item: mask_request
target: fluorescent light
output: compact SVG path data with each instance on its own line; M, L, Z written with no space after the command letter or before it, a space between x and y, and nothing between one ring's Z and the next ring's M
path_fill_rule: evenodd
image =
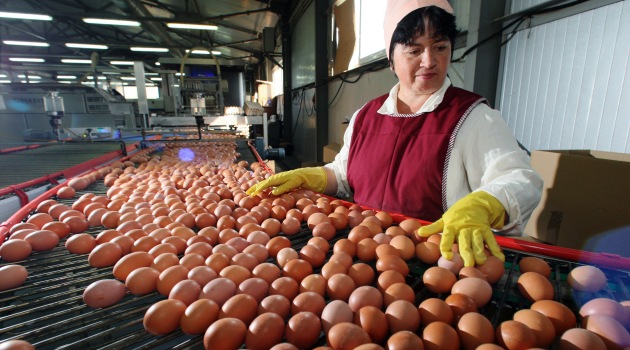
M110 64L115 65L134 65L134 62L132 61L110 61Z
M76 76L68 75L61 75L57 76L57 79L76 79Z
M187 74L183 73L175 73L176 76L183 76L181 75L185 76Z
M107 71L108 72L103 72L103 74L112 75L118 75L121 73L117 72Z
M160 66L162 64L159 62L155 62L156 67L157 66Z
M121 80L134 81L137 79L134 77L120 77Z
M5 74L0 74L0 78L5 78L8 76Z
M187 24L189 23L167 23L168 28L185 29L208 30L217 30L218 28L217 26L213 25Z
M83 18L84 23L95 24L111 25L128 26L141 26L140 22L136 21L122 20L107 19L91 18Z
M216 55L220 55L223 54L219 51L212 51L212 54Z
M211 51L211 52L207 50L192 50L191 53L194 54L210 55L210 53L214 54L215 55L221 55L221 52L219 51ZM186 52L189 52L191 50L186 50Z
M0 80L0 83L11 83L11 81L9 80Z
M150 80L155 81L162 81L162 78L156 77L152 78L150 78Z
M141 52L168 52L168 49L166 48L152 47L130 47L131 52L132 51Z
M92 62L91 60L83 59L61 59L61 62L64 63L69 63L86 64L91 64Z
M38 63L45 62L45 60L40 58L9 58L10 61L17 62L34 62Z
M28 78L29 79L41 79L41 77L39 76L33 76L29 75ZM23 74L16 76L21 79L27 78L27 76Z
M28 46L44 47L48 47L49 45L48 43L44 42L39 42L21 41L3 40L3 43L7 45L11 45Z
M71 43L66 43L65 45L68 47L72 48L76 48L95 49L99 49L104 50L108 49L108 46L104 45L91 44Z
M148 72L144 74L146 75L144 76L156 76L160 74L152 72Z
M67 84L71 84L74 82L68 81L59 81L59 83Z
M51 21L53 17L46 15L34 14L26 13L4 12L0 12L0 17L5 18L19 19L40 20Z
M100 80L104 80L107 78L103 76L97 76L97 79ZM92 76L88 76L87 79L92 80L95 78Z

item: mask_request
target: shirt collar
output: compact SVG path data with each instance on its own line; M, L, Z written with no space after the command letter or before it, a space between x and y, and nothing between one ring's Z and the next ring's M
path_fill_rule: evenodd
M445 93L447 89L451 84L450 78L446 77L441 87L429 97L429 98L423 105L416 113L417 114L431 112L441 103L444 97ZM383 104L378 111L379 114L389 115L398 114L397 107L397 97L401 83L397 83L390 91L389 96Z

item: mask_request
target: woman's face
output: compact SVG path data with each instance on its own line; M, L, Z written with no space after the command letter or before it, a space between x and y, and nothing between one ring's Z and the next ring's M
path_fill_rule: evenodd
M452 50L450 41L446 38L432 38L428 35L429 31L425 29L425 35L415 38L410 45L399 44L395 45L393 59L393 65L394 71L400 82L400 91L405 95L430 95L439 89L445 80L451 57Z

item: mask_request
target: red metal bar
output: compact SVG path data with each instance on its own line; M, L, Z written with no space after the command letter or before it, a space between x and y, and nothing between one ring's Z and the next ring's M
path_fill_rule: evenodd
M256 149L252 144L251 141L248 140L247 142L249 147L251 148L257 160L265 170L272 174L274 173L267 165L258 153Z
M0 154L3 154L15 152L25 150L38 148L42 146L43 145L36 144L34 145L27 145L14 147L2 149L0 149Z

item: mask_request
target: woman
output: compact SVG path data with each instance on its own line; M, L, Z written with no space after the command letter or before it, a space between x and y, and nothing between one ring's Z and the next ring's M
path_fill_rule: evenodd
M521 231L541 198L542 180L532 169L527 154L521 149L498 111L490 108L481 96L452 86L447 74L457 31L452 9L446 0L388 0L384 26L386 50L391 68L400 81L388 93L369 102L353 115L344 137L344 145L334 161L323 167L298 169L277 174L249 189L248 194L256 194L268 187L277 186L271 193L278 195L299 187L329 194L346 195L353 193L356 204L436 222L418 229L417 234L424 237L442 232L440 248L443 257L452 259L452 245L457 239L460 253L467 267L486 262L485 246L500 259L505 260L492 230Z

